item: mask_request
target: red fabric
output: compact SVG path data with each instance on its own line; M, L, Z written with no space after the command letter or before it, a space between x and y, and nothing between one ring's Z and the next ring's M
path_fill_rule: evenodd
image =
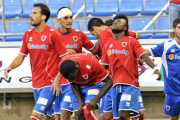
M30 119L31 117L31 120L42 120L35 115L31 115Z
M95 114L94 110L89 110L86 105L84 106L83 107L84 115L86 119L87 120L98 120L97 116Z
M139 120L145 120L145 116L144 118L139 118Z
M111 118L107 119L103 119L106 120L115 120L116 119ZM119 120L117 118L116 120Z
M106 78L108 74L107 70L105 70L105 69L99 62L97 58L93 55L89 53L78 53L80 54L75 54L67 57L61 61L60 65L64 60L69 60L76 61L78 62L80 66L80 70L78 75L76 79L74 81L75 83L80 85L82 87L94 85L99 83ZM61 80L61 84L66 82L64 81L67 79L62 78Z
M60 57L61 57L67 54L67 51L62 41L62 37L57 30L47 25L46 26L42 32L38 33L36 31L34 27L33 29L26 31L26 32L23 37L23 41L20 53L24 55L28 55L29 52L31 66L32 76L32 87L36 89L52 85L53 81L56 76L58 72L58 66L57 66L60 60L59 56Z
M117 84L123 84L132 85L136 87L139 87L139 83L138 78L139 76L138 71L138 67L137 58L138 58L144 53L145 53L139 42L135 39L131 37L127 36L124 36L122 39L118 40L112 40L107 43L103 50L104 51L102 56L101 63L102 64L111 66L112 77L113 81L113 86L115 86Z
M74 29L71 29L70 33L66 33L64 34L59 31L59 28L58 30L62 36L62 40L64 44L67 49L72 49L77 53L82 53L82 48L83 46L86 50L90 50L94 48L94 45L89 39L82 31Z
M180 0L171 0L170 3L173 3L180 4Z

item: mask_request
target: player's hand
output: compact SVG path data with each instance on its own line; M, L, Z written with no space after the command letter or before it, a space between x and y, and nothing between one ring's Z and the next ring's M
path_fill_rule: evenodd
M77 53L72 49L67 49L67 51L69 54L70 55Z
M158 75L157 80L160 80L161 78L161 74L159 70L157 69L156 69L153 74L156 75Z
M83 110L82 112L84 104L83 102L79 102L78 108L78 112L79 110L82 114Z
M60 92L63 93L62 88L61 90L61 85L59 80L55 78L54 82L52 83L50 91L54 90L53 91L53 96L56 92L56 96L59 96Z
M12 69L10 66L9 67L5 69L4 74L5 78L7 79L8 78L8 74Z
M91 101L87 103L86 104L87 108L90 110L96 109L97 105L97 103L96 102L92 100L93 101Z

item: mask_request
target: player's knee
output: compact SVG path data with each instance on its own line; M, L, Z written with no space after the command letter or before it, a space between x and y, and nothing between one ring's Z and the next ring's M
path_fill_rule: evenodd
M140 118L144 118L144 111L142 110L143 111L139 111L140 116L138 117Z
M75 114L75 120L86 120L83 113L79 112L81 111L76 111Z
M178 120L179 116L172 116L171 115L170 120Z
M59 114L54 115L56 116L56 119L54 120L61 120L61 115Z
M61 120L70 120L70 118L71 112L70 112L66 110L61 110Z
M33 111L32 115L30 116L35 116L41 120L43 116L43 115Z
M120 120L125 120L129 119L130 115L129 111L124 110L120 110L122 111L119 111L119 114Z
M114 117L113 116L112 112L103 112L103 115L105 119L109 119Z

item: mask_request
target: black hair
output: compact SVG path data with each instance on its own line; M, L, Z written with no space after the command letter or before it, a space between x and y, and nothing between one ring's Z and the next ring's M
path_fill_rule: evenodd
M125 25L127 28L126 32L125 30L125 35L128 35L128 20L127 16L126 16L123 14L120 14L116 15L113 19L113 21L117 19L125 19L126 20L126 24Z
M173 28L176 28L179 23L180 25L180 18L178 18L174 20L173 23Z
M76 65L74 61L70 60L66 60L62 62L60 66L60 70L63 77L66 78L71 74L69 73L71 73L75 72L76 68Z
M112 19L109 19L105 21L105 25L107 26L111 26L113 21Z
M34 7L39 7L41 10L41 14L46 16L45 22L47 22L50 16L50 11L47 5L42 3L36 3L35 2Z
M93 29L94 31L93 26L99 27L103 25L105 25L103 21L101 19L97 18L91 18L88 23L88 29L89 31L93 31Z
M57 15L59 11L64 8L68 8L70 11L70 8L68 7L63 7L59 8L59 10L57 11Z

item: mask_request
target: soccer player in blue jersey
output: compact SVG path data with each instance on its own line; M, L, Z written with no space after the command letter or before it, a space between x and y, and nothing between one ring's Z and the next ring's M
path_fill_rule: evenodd
M161 57L162 59L163 68L164 82L164 93L166 94L164 106L164 114L168 115L170 116L170 120L178 120L180 112L180 71L180 66L179 68L180 62L180 18L178 18L173 21L173 30L175 33L175 38L171 40L158 44L155 48L150 48L149 50L145 49L148 55L151 55L155 57Z

